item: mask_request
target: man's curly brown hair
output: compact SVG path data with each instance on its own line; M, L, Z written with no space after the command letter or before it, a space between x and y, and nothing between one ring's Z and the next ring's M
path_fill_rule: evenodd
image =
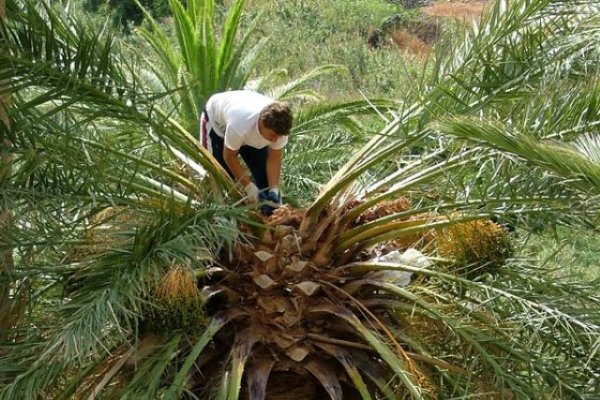
M278 135L283 136L289 134L292 126L293 120L291 109L287 103L277 101L270 104L263 109L260 114L260 120L266 128L273 130Z

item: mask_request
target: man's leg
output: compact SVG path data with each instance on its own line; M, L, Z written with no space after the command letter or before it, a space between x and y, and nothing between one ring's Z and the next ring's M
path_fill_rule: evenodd
M271 216L275 210L279 207L279 201L275 204L273 204L273 199L269 198L269 187L266 168L268 153L268 146L262 149L258 149L248 146L243 146L240 150L240 154L248 167L257 186L261 192L259 195L260 210L264 216Z
M241 146L239 153L250 171L255 183L260 190L267 189L269 188L266 170L266 164L268 152L268 148L258 149L248 146ZM210 142L212 154L213 156L227 172L233 180L233 175L226 164L223 157L224 139L220 137L211 129L210 134Z
M219 163L227 172L232 179L234 179L232 174L227 165L223 157L224 139L219 136L211 129L209 134L210 136L210 150L213 156Z
M269 187L267 176L266 167L268 152L268 147L257 149L250 146L242 146L239 153L250 171L255 183L260 190L268 189Z

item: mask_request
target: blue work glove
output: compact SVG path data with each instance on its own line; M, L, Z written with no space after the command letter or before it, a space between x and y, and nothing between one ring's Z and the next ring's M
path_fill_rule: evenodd
M264 191L259 194L259 200L261 213L266 216L271 216L276 209L281 205L281 196L278 189L271 189L268 191Z

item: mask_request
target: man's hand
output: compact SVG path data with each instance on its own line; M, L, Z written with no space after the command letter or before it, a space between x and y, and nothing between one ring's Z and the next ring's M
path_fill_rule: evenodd
M278 188L272 188L274 189L270 189L268 193L268 199L273 202L277 204L278 206L281 205L281 196Z
M281 197L278 188L273 188L267 192L263 192L259 193L260 209L263 215L267 216L271 216L276 209L281 205Z
M252 182L251 182L244 186L244 191L249 199L251 200L249 201L255 202L259 200L259 190L257 186Z

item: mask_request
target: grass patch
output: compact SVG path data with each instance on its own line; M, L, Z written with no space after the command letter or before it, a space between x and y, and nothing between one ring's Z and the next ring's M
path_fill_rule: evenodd
M271 38L257 66L260 75L268 72L277 67L285 68L291 77L298 76L303 72L324 64L340 64L347 67L349 73L336 79L325 79L314 84L316 89L331 99L340 99L357 98L362 93L368 96L403 98L415 77L405 73L413 68L416 73L421 69L412 67L420 60L399 50L390 37L381 48L374 49L368 44L369 35L380 28L391 17L402 15L409 19L419 14L416 10L407 10L401 5L381 0L304 0L299 3L279 0L268 1L252 1L248 11L250 15L263 14L260 30L263 35Z
M600 279L600 235L596 232L580 228L558 227L556 232L548 232L539 236L531 236L527 238L520 253L523 255L537 260L548 268L555 270L557 276L573 281L581 281L588 282Z

